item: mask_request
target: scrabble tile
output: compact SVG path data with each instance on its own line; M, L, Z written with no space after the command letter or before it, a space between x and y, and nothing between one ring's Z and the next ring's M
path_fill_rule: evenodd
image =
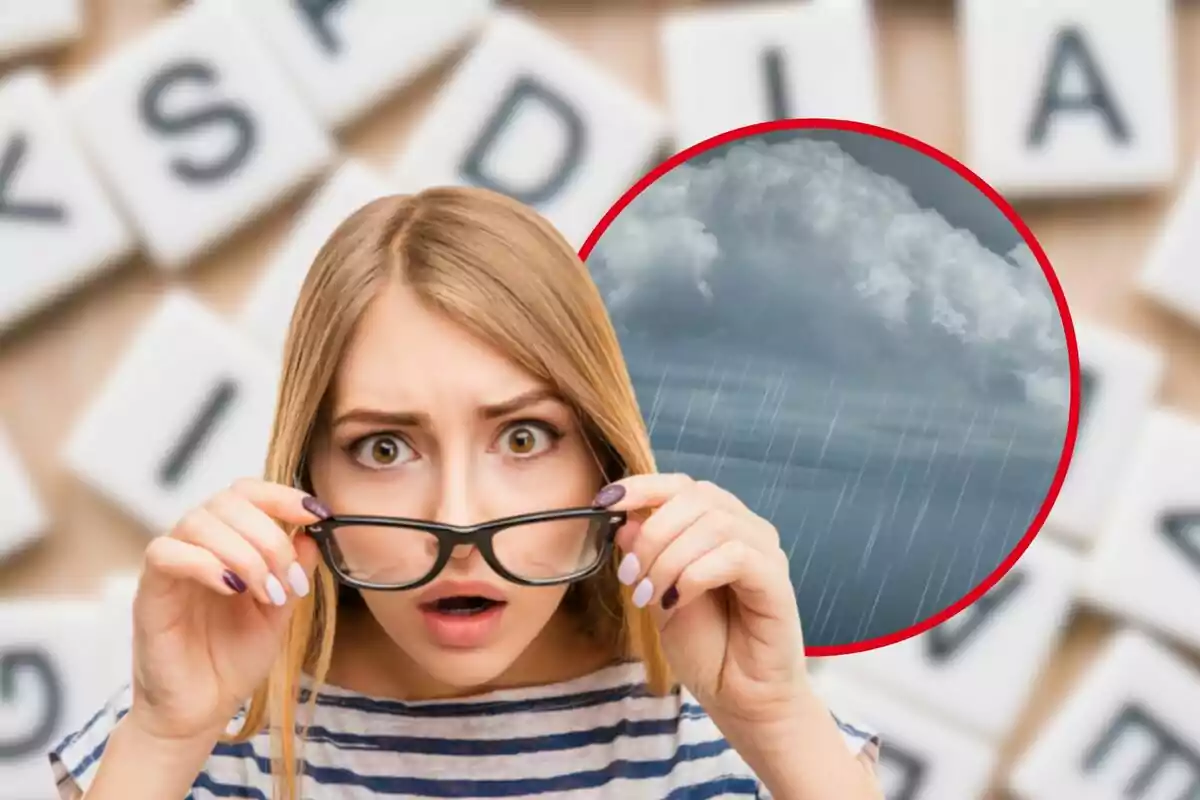
M99 623L99 604L89 600L29 600L0 601L0 685L7 687L0 704L0 796L28 800L55 797L53 777L46 756L47 750L91 717L104 699L104 686L94 668L97 653L106 646ZM11 679L14 692L6 691Z
M0 79L0 263L6 266L0 270L0 330L5 329L114 264L133 249L133 238L74 138L61 105L43 71L26 68Z
M972 800L981 796L996 765L996 750L981 740L961 731L941 719L899 699L894 694L847 675L835 659L815 680L816 690L831 709L845 717L857 720L879 733L882 743L878 772L887 800Z
M336 128L353 121L408 83L455 47L463 45L479 30L491 8L491 0L457 0L440 4L410 0L329 0L297 3L290 0L257 0L251 4L238 0L218 0L247 15L263 39L293 77L312 108L327 125Z
M881 123L874 24L871 3L866 0L799 0L785 3L752 3L709 9L680 9L665 16L661 31L661 47L666 91L676 149L682 149L717 134L760 121L799 117L833 117L873 123Z
M395 165L402 191L416 191L431 185L480 185L509 194L544 214L576 246L580 246L611 205L649 168L665 133L665 122L655 107L610 76L606 69L572 50L522 12L507 10L496 12L468 57L460 64L404 147Z
M140 575L137 571L110 575L105 581L100 601L103 605L105 640L104 656L108 670L106 696L110 695L131 681L132 670L133 624L133 603L137 591Z
M1001 743L1012 729L1027 700L1034 681L1046 663L1067 621L1078 573L1078 560L1074 552L1046 537L1039 535L1013 568L986 595L944 623L919 636L872 651L836 657L837 666L993 742Z
M0 0L0 60L31 53L70 42L81 35L84 23L80 0Z
M1075 327L1081 370L1081 411L1076 443L1067 475L1046 523L1046 532L1078 545L1089 544L1106 516L1109 503L1121 484L1121 477L1128 462L1129 450L1156 397L1164 370L1164 358L1157 349L1119 331L1076 320Z
M279 252L274 255L264 275L254 289L242 312L242 321L248 331L273 355L280 356L295 303L304 280L312 263L325 241L348 216L370 201L393 191L387 179L361 161L352 159L344 162L314 194L297 218Z
M23 549L41 536L49 523L47 510L35 489L7 432L0 426L0 563L9 556Z
M327 166L335 155L331 138L310 113L268 51L239 16L212 2L185 6L119 50L69 87L65 97L75 126L110 187L127 211L153 259L165 269L177 269L249 222Z
M1200 227L1195 223L1200 217L1200 161L1192 167L1187 180L1166 218L1149 252L1144 266L1138 277L1138 289L1166 308L1200 327L1200 271L1194 269L1193 258L1200 246Z
M186 512L237 478L262 474L274 409L277 370L274 361L261 352L250 340L183 291L172 291L144 325L71 435L63 458L80 478L155 533L165 532Z
M1174 0L1148 0L1134 4L1083 0L958 0L958 16L963 50L967 164L1006 196L1073 196L1163 187L1173 179L1177 158Z
M1107 514L1085 569L1082 595L1091 604L1104 611L1156 629L1200 650L1200 529L1200 421L1169 410L1156 410L1151 414L1135 447L1125 456L1131 461L1116 497Z
M1166 647L1143 634L1128 630L1115 634L1083 676L1072 687L1069 695L1021 756L1010 773L1009 786L1019 800L1060 800L1068 798L1167 800L1194 798L1200 787L1200 689L1200 673Z

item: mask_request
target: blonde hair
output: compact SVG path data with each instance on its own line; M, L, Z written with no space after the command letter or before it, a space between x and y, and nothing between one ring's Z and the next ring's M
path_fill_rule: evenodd
M294 310L284 348L283 369L266 467L266 480L291 483L321 414L340 359L361 315L384 284L402 279L428 306L504 352L513 362L558 390L577 411L608 480L655 471L653 455L625 363L603 301L581 259L558 232L536 212L500 194L477 188L441 187L410 195L383 197L368 204L346 219L323 246L309 271ZM299 695L302 676L307 671L319 687L330 669L339 587L323 563L318 569L313 591L297 608L280 655L266 683L253 694L244 723L233 739L244 742L270 724L276 797L293 800L298 796L297 750ZM638 659L645 664L650 690L662 694L674 687L655 628L646 611L633 606L629 592L616 580L616 555L595 577L571 588L582 617L594 635L610 643L616 657Z

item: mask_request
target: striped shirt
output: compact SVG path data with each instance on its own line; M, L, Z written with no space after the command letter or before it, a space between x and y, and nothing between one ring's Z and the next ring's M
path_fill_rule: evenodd
M335 687L321 686L302 753L302 798L634 798L701 800L705 798L767 798L770 794L685 689L662 697L649 693L641 663L629 662L609 666L582 678L533 688L497 690L465 699L406 702L376 698ZM218 745L194 783L190 798L249 798L271 800L270 737L265 731L246 743ZM73 781L85 791L94 776L109 732L128 708L131 696L128 686L111 699L97 715L55 747L49 758L60 788ZM835 717L851 751L878 758L879 737Z

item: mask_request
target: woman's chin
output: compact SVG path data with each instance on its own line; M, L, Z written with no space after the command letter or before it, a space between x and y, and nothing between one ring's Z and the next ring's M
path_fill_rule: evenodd
M428 653L421 659L426 672L436 680L457 692L466 694L484 690L501 678L511 667L515 658L515 654L500 652L498 648L468 651L445 651Z

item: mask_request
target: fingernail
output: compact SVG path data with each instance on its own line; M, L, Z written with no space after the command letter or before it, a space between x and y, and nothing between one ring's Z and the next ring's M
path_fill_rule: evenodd
M618 578L621 583L625 585L632 585L640 572L640 564L635 553L630 552L623 557L618 569Z
M642 608L647 605L654 593L654 589L650 580L647 578L641 581L636 588L632 596L632 600L636 608Z
M620 501L625 496L625 487L618 484L611 484L601 489L593 501L593 506L601 508L606 508Z
M224 584L237 593L243 593L247 590L247 586L242 579L230 570L225 570L222 575L222 580Z
M310 586L308 578L302 566L297 562L293 562L288 569L287 574L287 578L290 585L298 597L306 597L310 590Z
M675 606L679 599L679 593L676 586L672 585L664 594L661 600L661 605L664 610L669 610Z
M332 515L332 511L320 501L316 498L311 496L307 496L302 499L302 504L304 508L315 516L322 520L326 519Z
M284 588L280 581L273 575L269 575L265 582L265 589L272 603L277 606L282 606L286 604L287 598Z

